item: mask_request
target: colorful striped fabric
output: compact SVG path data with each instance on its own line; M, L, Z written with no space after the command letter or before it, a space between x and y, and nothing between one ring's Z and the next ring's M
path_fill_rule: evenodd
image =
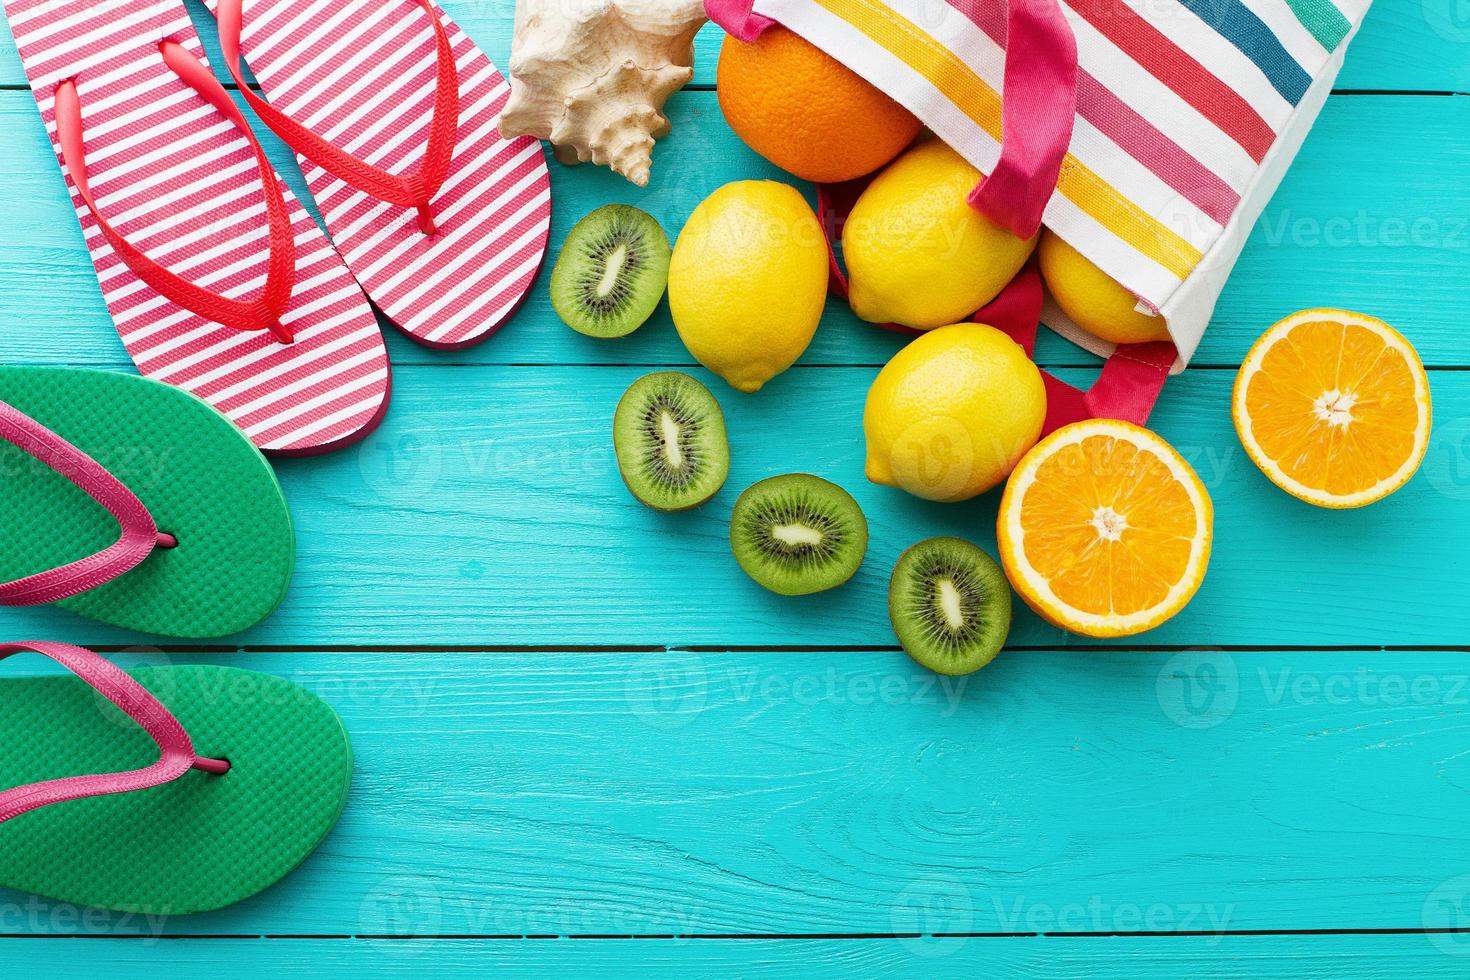
M1185 359L1203 330L1223 276L1213 274L1221 257L1227 269L1283 169L1272 157L1293 156L1341 62L1342 50L1371 0L1061 0L1079 46L1078 106L1073 138L1044 222L1168 319ZM890 93L981 170L989 173L999 155L1006 0L755 0L754 11L796 31ZM1209 288L1180 290L1205 265L1211 268ZM1189 308L1170 315L1187 292Z

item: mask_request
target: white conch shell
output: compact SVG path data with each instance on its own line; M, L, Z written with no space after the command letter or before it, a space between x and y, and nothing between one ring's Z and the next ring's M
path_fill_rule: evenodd
M518 0L510 68L511 92L499 126L505 138L526 135L551 140L562 163L592 162L609 167L641 187L648 183L654 140L668 133L670 125L661 110L668 97L692 78L693 38L706 20L702 0Z

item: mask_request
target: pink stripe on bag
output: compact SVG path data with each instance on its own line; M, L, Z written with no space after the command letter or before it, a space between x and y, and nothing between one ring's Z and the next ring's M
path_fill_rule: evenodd
M1239 195L1220 177L1116 95L1094 76L1079 66L1077 72L1077 114L1209 217L1222 225L1226 224L1239 201ZM1005 48L1007 33L1006 19L999 5L978 0L946 0L1000 47Z

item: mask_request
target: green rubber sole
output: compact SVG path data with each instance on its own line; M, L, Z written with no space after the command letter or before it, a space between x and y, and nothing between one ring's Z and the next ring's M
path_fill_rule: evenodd
M221 776L192 771L173 782L150 790L60 803L29 812L0 826L0 885L76 905L159 916L209 911L241 901L285 877L319 845L337 821L348 795L353 760L347 734L334 710L310 692L280 678L221 666L146 667L129 671L180 719L200 756L229 759L233 768ZM147 734L79 679L67 675L0 680L0 786L17 786L61 777L142 768L156 761L160 752Z
M144 502L160 529L178 537L177 548L155 551L136 568L105 585L56 603L74 613L131 630L180 638L220 637L244 630L266 617L285 596L296 557L290 512L270 464L234 425L208 405L183 391L133 375L74 369L0 367L0 399L46 425L106 467ZM57 567L97 552L118 539L118 523L92 499L60 475L8 443L0 442L0 477L4 484L5 511L0 514L0 581L8 581Z

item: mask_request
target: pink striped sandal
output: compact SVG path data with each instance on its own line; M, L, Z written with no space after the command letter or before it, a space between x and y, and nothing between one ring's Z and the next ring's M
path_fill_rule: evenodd
M422 345L446 350L484 341L507 320L527 294L544 259L550 220L549 172L538 140L502 138L497 127L509 84L476 45L430 0L205 0L218 19L223 57L251 107L298 155L331 236L369 296L393 323ZM249 90L242 76L242 55L270 102Z
M187 390L219 409L265 451L291 455L323 452L360 440L381 420L390 396L389 362L375 316L343 262L272 168L237 106L210 71L182 0L4 0L5 11L42 117L65 174L109 311L128 352L143 375Z

